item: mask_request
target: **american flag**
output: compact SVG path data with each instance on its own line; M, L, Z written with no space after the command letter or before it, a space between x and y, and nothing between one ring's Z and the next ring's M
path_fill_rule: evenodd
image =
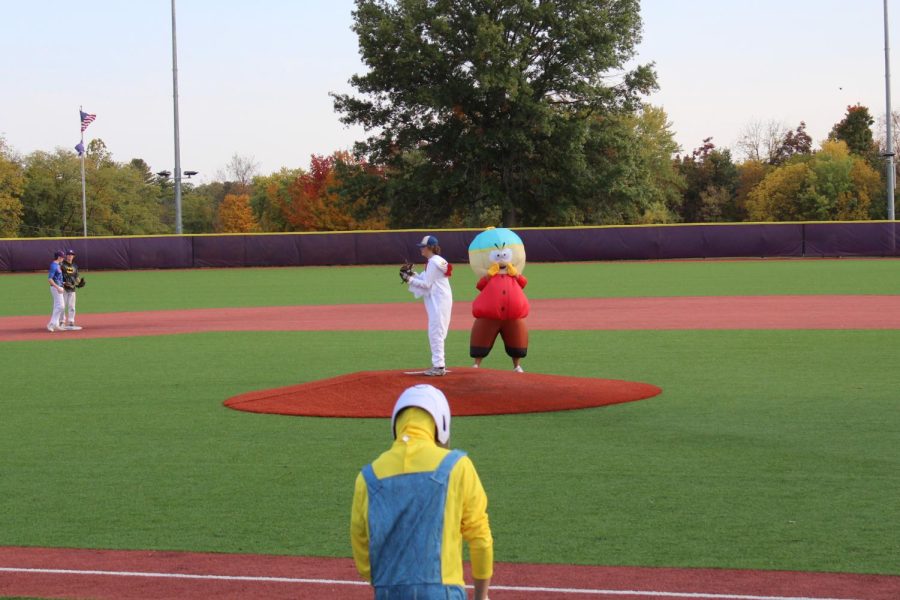
M81 122L81 132L84 132L87 128L95 119L97 115L86 113L80 110Z

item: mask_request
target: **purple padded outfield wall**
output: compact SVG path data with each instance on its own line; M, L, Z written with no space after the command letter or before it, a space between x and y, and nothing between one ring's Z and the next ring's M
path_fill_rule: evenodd
M468 262L468 244L481 230L441 230L268 234L74 238L0 239L0 271L37 271L46 269L55 250L75 249L80 269L109 270L218 267L301 266L372 264L392 264L421 260L415 245L427 232L439 236L443 256L452 262ZM851 256L898 257L896 222L878 222L710 224L704 225L611 226L574 228L515 228L525 244L528 260L535 262L682 259L688 258L791 257L828 257Z

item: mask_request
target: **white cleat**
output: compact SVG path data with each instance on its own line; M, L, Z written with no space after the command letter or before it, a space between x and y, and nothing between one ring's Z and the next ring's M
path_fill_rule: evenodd
M513 371L517 373L524 373L524 369L519 365L514 368Z
M51 323L50 322L47 326L47 330L52 333L52 332L56 331L57 327L55 326Z
M64 327L65 330L72 331L79 331L83 329L82 327L72 324Z

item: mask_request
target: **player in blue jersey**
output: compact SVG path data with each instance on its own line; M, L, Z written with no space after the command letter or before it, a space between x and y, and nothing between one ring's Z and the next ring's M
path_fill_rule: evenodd
M54 258L50 265L48 277L53 304L51 318L47 326L48 331L53 332L61 328L58 324L63 317L65 309L64 298L64 276L60 265L65 257L64 252L58 251L54 253Z

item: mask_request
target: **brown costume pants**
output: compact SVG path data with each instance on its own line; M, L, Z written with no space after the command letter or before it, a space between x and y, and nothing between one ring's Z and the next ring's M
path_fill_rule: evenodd
M498 334L502 337L507 355L513 358L522 358L526 356L528 344L528 331L524 319L508 320L501 320L481 318L476 318L471 331L470 342L470 356L474 358L482 358L487 356L490 352Z

